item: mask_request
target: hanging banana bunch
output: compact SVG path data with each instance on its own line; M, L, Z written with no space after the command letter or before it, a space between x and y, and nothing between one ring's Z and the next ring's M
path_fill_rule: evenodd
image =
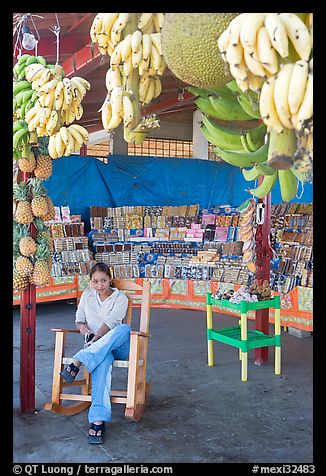
M19 158L22 150L27 143L37 144L37 137L50 137L49 146L49 154L54 159L77 152L83 144L87 143L88 137L87 130L81 126L72 123L76 120L80 120L83 114L83 107L81 103L86 93L90 88L90 83L83 78L79 77L66 78L63 68L58 64L53 65L47 64L43 57L24 55L18 61L14 67L14 86L13 90L14 100L14 122L14 157Z
M313 60L312 56L313 38L313 13L298 14L290 13L242 13L233 19L226 30L218 38L218 46L224 60L228 65L238 87L244 93L257 92L259 105L259 115L267 128L269 143L266 160L261 164L251 163L251 170L243 170L244 177L248 180L255 180L260 176L264 176L258 188L248 190L258 197L262 197L271 191L278 177L283 200L288 201L296 197L298 182L312 181L313 139Z
M161 33L164 17L164 13L98 13L94 19L90 31L90 36L93 43L97 43L101 54L110 56L110 67L107 72L105 80L107 90L107 94L100 110L104 129L110 132L123 123L124 137L127 142L141 143L145 140L150 128L159 127L159 123L155 116L148 116L141 119L141 107L147 106L150 102L161 94L162 87L159 76L163 74L166 67L162 52L161 39Z

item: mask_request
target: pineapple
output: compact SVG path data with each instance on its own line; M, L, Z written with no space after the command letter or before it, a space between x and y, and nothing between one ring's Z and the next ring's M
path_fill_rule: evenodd
M16 208L14 216L16 221L21 224L30 224L33 220L33 214L30 201L29 200L29 194L30 190L28 185L25 181L20 183L16 183L13 187L14 197L18 204Z
M42 217L44 221L49 221L54 219L55 215L55 209L52 201L50 197L48 195L46 198L48 206L48 213L43 217Z
M19 256L21 257L18 257L15 263L15 267L20 276L27 277L32 274L34 268L33 264L29 258L24 256Z
M29 277L23 276L21 276L15 269L13 272L13 290L17 292L23 291L24 290L28 287L29 283Z
M34 176L38 178L45 179L49 178L52 174L52 160L50 156L48 155L40 155L36 160L36 166L34 170Z
M45 188L42 183L42 180L38 178L33 178L28 180L32 187L33 198L31 204L33 214L37 217L44 217L48 212L48 206L46 198L47 193Z
M13 220L13 247L14 255L18 257L20 254L27 257L33 255L36 250L36 243L34 239L29 235L28 226L20 224Z
M51 240L51 236L49 227L46 225L42 219L37 217L34 221L35 226L37 230L37 234L36 239L37 242L41 242L44 238L47 242L50 249Z
M31 172L35 169L36 163L35 157L30 145L25 145L23 149L22 156L19 160L18 162L19 168L22 172L26 172L30 173Z
M44 238L39 242L35 256L36 260L34 265L34 269L30 279L32 283L38 286L43 286L49 284L50 279L51 275L51 267L49 267L49 258L50 254L47 240Z
M20 253L24 256L28 257L34 254L36 251L37 246L35 240L30 236L25 236L20 239L19 243L19 247Z

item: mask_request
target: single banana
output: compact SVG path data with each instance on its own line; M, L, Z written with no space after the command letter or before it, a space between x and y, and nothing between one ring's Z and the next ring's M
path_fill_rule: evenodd
M261 183L255 188L247 190L251 193L251 194L259 198L263 198L270 193L276 182L278 174L273 174L275 175L265 175L262 179Z
M78 98L78 96L81 100L86 94L87 90L85 86L79 79L79 77L73 77L70 79L70 83L71 95L73 94L73 89L78 91L78 93L75 93L75 97ZM66 77L63 81L65 82ZM79 92L79 97L78 95Z
M110 39L112 43L113 46L117 46L119 44L121 37L121 28L120 30L118 24L118 20L117 18L113 24L110 34Z
M230 71L233 77L242 81L246 81L248 76L247 72L247 68L245 63L243 59L242 62L240 64L234 65L231 64L230 67Z
M56 99L55 97L55 108L58 112L61 109L64 101L64 93L63 89L62 89L60 94L58 98Z
M107 130L109 122L110 122L112 115L112 108L109 100L105 100L101 108L101 114L102 124L104 129Z
M261 77L253 74L251 71L248 71L247 76L248 88L254 92L258 94L260 94L261 89L266 77L264 78Z
M158 71L161 65L162 57L159 53L154 44L152 44L150 60L151 66L156 71Z
M143 103L143 105L146 105L150 103L154 97L155 91L155 82L153 78L151 77L150 76L150 80Z
M55 135L50 135L48 146L49 155L54 159L58 158L58 156L55 145Z
M65 145L66 147L69 143L69 136L68 131L66 127L62 126L59 131L59 132L61 136L62 141Z
M148 87L149 87L150 82L150 78L148 74L147 75L143 75L140 79L139 84L138 95L139 93L139 99L140 103L143 103L145 99Z
M63 91L64 87L63 81L61 79L57 84L55 89L54 91L55 95L55 99L59 99L60 96L62 91Z
M121 73L119 68L115 68L117 69L112 70L111 75L111 81L112 88L118 87L122 86L122 80Z
M110 121L107 126L107 131L112 131L110 130L114 129L119 126L122 120L122 116L119 114L115 114L114 116L113 114L110 120Z
M265 26L262 26L259 30L257 36L257 54L260 62L266 71L270 74L276 74L279 68L278 57L276 51L272 45L271 41L268 34Z
M132 34L130 33L128 34L127 34L123 41L123 44L121 48L121 57L122 61L126 61L129 56L130 56L132 51L131 46Z
M257 35L258 31L264 23L266 15L265 13L250 13L245 17L241 26L240 35L240 40L244 48L244 49L248 48L250 49L255 47L256 43Z
M128 95L124 95L122 100L123 102L123 118L124 126L127 127L131 124L133 120L135 115L133 105L131 100Z
M130 18L130 13L119 13L118 17L115 23L116 23L116 27L118 31L122 31L124 29L128 22Z
M137 27L140 30L144 29L151 21L152 23L153 15L155 14L151 13L142 13L139 19Z
M142 59L139 64L138 68L140 77L144 75L146 71L150 70L149 69L149 61L148 61L143 58Z
M46 94L44 103L45 107L48 107L52 109L54 102L55 95L54 90L53 90Z
M311 120L313 113L313 74L309 73L303 100L297 114L297 120L296 129L301 130L303 126L305 121Z
M111 92L113 88L111 80L112 74L112 68L109 68L106 73L105 79L105 83L107 91L110 92Z
M116 45L112 55L111 58L110 64L112 69L113 69L117 68L121 61L122 60L121 53L123 42L121 42Z
M60 132L57 132L55 135L55 146L58 157L61 157L63 154L65 149L65 145L63 141L62 140Z
M51 70L49 69L45 69L38 80L38 87L40 87L44 85L46 83L52 78L53 74Z
M133 52L137 52L139 50L142 40L142 33L138 30L136 30L132 35L131 45L132 49Z
M153 17L153 21L155 29L156 32L159 33L161 32L163 26L164 18L164 13L154 13Z
M244 49L244 61L248 70L252 72L255 76L263 77L267 76L264 68L259 59L256 47L252 46L253 47L248 47Z
M283 22L277 13L267 13L264 24L266 29L272 45L282 58L286 58L289 54L289 50L288 39L287 31Z
M158 77L154 77L154 98L157 98L161 93L162 89L162 85L160 79Z
M88 91L91 89L91 85L86 79L82 77L77 77L77 76L73 78L71 78L78 82L82 84L85 88L87 92Z
M72 84L71 79L67 78L65 78L63 79L64 89L64 99L65 103L69 106L72 102L73 97L72 94Z
M76 120L80 120L82 118L84 110L83 111L83 106L80 104L78 104L76 109L75 112L75 116Z
M261 148L254 152L248 153L244 151L233 151L225 150L217 146L216 145L215 149L216 154L229 164L240 167L249 167L266 161L267 160L269 141L261 147Z
M243 60L244 52L242 44L239 41L238 44L234 44L230 41L225 54L226 59L229 64L234 66L235 67L240 64L241 64Z
M236 46L240 43L240 33L244 20L251 14L245 13L241 13L231 21L227 29L229 36L230 43Z
M250 181L255 180L261 175L255 166L251 167L253 168L247 169L245 168L241 169L242 174L246 181Z
M281 123L284 128L290 129L294 128L291 122L291 114L289 109L288 98L288 94L290 81L293 69L293 63L288 63L283 65L276 76L274 91L274 101L277 114Z
M222 59L225 61L226 61L226 54L227 48L230 42L230 38L229 31L228 29L225 29L221 34L218 39L217 42L218 48L221 54Z
M39 122L39 126L43 128L46 124L49 118L50 118L51 113L51 109L50 107L46 107L42 109L42 112L40 116Z
M281 195L283 201L287 202L291 200L296 197L298 187L298 183L297 178L294 174L290 168L283 170L278 170L278 174L280 187Z
M140 45L140 47L136 52L132 51L131 58L132 65L134 69L138 68L143 57L142 49L142 45Z
M110 98L110 102L112 107L112 114L113 116L122 114L122 102L123 88L121 87L117 87L112 90Z
M310 54L312 46L309 31L305 24L296 14L292 13L280 13L279 17L283 22L288 35L296 51L301 59L308 61Z
M133 70L132 59L131 54L124 63L122 67L123 75L128 78L129 77L131 77Z
M150 35L151 41L154 46L157 50L160 55L163 55L161 39L161 34L159 33L154 33Z
M280 133L283 129L282 125L276 111L274 100L275 77L272 76L266 80L263 84L260 95L259 106L261 117L268 128L275 129L276 132Z
M304 60L298 60L294 65L292 73L290 80L288 91L288 100L289 108L291 115L296 114L303 100L307 81L309 72L308 69L308 62Z
M149 61L150 57L152 44L151 35L147 34L143 34L142 39L142 44L143 58L145 61Z

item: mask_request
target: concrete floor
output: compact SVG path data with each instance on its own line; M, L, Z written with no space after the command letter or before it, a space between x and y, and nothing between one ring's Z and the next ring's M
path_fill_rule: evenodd
M313 349L313 337L303 339L282 332L282 375L274 375L274 348L269 349L269 361L261 367L254 364L254 350L249 353L248 382L241 382L238 349L215 342L215 367L207 367L206 314L201 311L152 309L151 314L148 368L148 378L153 384L144 418L138 423L124 419L124 405L113 405L113 421L108 425L104 445L89 445L87 441L88 423L86 411L71 417L57 415L42 409L43 404L50 399L51 392L54 344L54 334L50 331L51 327L74 328L75 303L61 302L37 305L36 358L36 407L39 412L35 414L21 414L19 403L20 330L19 309L15 308L13 317L14 331L14 380L13 463L313 463L313 457L313 373L312 369ZM238 322L237 318L213 313L214 328L230 327ZM115 369L112 387L126 380L126 369ZM69 340L71 353L79 348L82 339L77 333Z

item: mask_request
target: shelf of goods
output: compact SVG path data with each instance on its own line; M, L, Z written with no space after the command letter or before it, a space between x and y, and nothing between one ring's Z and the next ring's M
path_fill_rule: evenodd
M55 253L78 251L87 253L88 261L81 262L76 266L75 295L71 296L71 288L68 298L74 297L78 299L89 283L87 274L93 254L94 261L107 263L113 277L131 279L140 282L145 278L151 279L152 287L151 307L195 309L205 311L206 293L232 289L236 290L245 285L249 285L254 277L243 261L243 242L238 239L240 214L237 208L226 205L216 206L209 210L199 210L199 205L186 205L184 206L142 206L109 208L105 207L90 207L90 220L91 230L87 237L74 237L74 243L66 235L54 238L53 271L57 262ZM291 326L308 331L312 331L312 287L297 286L285 294L274 276L275 272L273 276L273 287L275 295L281 295L282 318L282 326ZM56 295L57 287L71 276L53 276L51 286L45 290L47 296ZM220 303L213 306L214 311L219 310L226 314L235 314ZM45 288L37 289L37 301L42 302ZM62 256L62 270L67 273L64 260ZM19 303L19 296L14 296L14 303ZM87 248L87 239L92 253ZM247 317L254 318L250 311ZM61 293L61 299L66 299L65 295ZM69 246L78 248L70 251ZM87 265L81 269L83 263Z

